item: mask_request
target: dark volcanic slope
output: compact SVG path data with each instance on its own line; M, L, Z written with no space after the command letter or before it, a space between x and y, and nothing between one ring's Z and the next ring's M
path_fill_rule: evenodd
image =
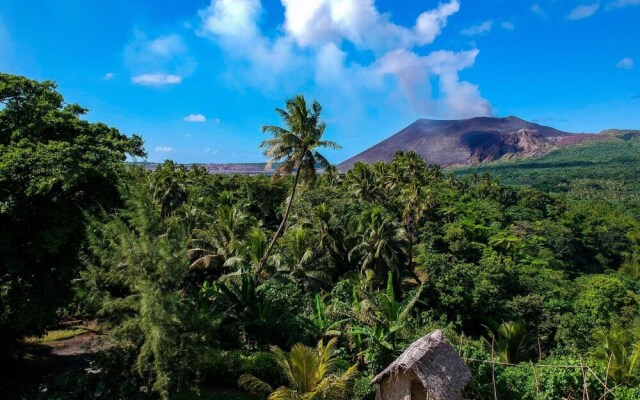
M516 117L498 118L480 117L464 120L436 120L420 119L389 138L338 165L339 170L345 171L351 168L355 162L372 163L378 161L390 161L396 152L413 150L422 156L428 163L442 165L467 164L494 160L509 154L518 155L540 155L550 147L561 145L573 134L525 121ZM579 135L585 139L596 135Z

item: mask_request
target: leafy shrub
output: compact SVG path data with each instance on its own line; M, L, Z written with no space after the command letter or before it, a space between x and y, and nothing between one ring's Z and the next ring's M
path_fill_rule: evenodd
M85 369L74 369L63 373L54 379L51 383L43 385L40 389L37 398L44 400L85 400L148 399L154 398L149 389L135 371L133 366L135 362L135 353L129 349L119 348L114 348L97 354L94 360L90 363L90 367Z
M236 387L238 379L242 374L249 374L260 377L266 381L280 384L284 382L284 378L270 352L253 352L248 354L239 350L227 351L211 350L206 353L201 362L202 380L204 384L213 384L228 387Z
M640 387L633 388L623 387L616 388L613 392L614 396L613 397L618 400L635 400L640 399Z
M485 399L493 398L494 394L492 372L492 365L489 363L490 359L490 354L484 349L480 343L469 343L461 346L460 351L462 357L468 359L466 362L472 376L471 380L465 389L465 394L468 398L477 399ZM499 375L503 368L502 366L496 364L495 374Z
M364 375L366 376L361 376L354 379L352 389L352 393L350 398L353 400L375 400L375 387L371 383L373 376L371 375Z

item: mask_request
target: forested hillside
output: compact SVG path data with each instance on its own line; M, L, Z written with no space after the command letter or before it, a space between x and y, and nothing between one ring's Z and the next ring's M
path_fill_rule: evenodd
M519 186L533 186L545 191L560 193L570 193L578 197L605 197L613 201L640 200L640 136L637 131L632 131L625 135L623 131L610 133L608 140L587 143L571 147L560 148L538 158L504 161L471 167L450 169L457 175L489 173L500 180L503 184Z
M28 130L55 119L31 121L30 107L44 97L58 96L53 86L0 74L0 93L7 107L0 111L0 215L4 234L0 247L3 256L0 285L2 339L13 344L2 365L30 365L29 348L20 338L43 333L58 318L95 319L106 336L105 345L91 357L91 365L62 370L33 387L21 388L21 398L45 399L194 398L212 393L210 398L374 399L371 379L415 340L434 329L442 329L467 363L474 377L464 392L469 399L640 398L640 224L638 209L621 199L572 197L533 188L505 186L490 174L455 176L428 164L414 153L398 153L390 163L357 164L347 174L338 174L321 153L338 145L324 140L320 105L295 96L279 112L283 126L266 126L265 157L279 164L273 177L208 174L204 168L188 169L168 161L152 171L124 163L125 153L141 154L136 137L129 142L114 129L83 123L79 113L58 101L47 104L45 115L61 115L66 124ZM23 154L34 154L28 163L44 162L57 153L38 149L81 147L87 140L100 146L76 154L108 161L105 165L69 155L36 169L18 168ZM60 267L50 253L64 258L66 297L57 285L47 283ZM36 298L56 298L61 303L19 308L14 304ZM72 245L63 248L33 238L40 231ZM107 176L113 197L97 196L91 191ZM562 153L553 153L533 164L562 166ZM61 220L75 223L59 234L49 233ZM620 148L637 148L638 141L618 141ZM539 167L558 177L565 169ZM68 127L94 128L85 135ZM321 176L315 172L318 165L327 168ZM594 153L592 146L574 150ZM24 230L32 235L7 235Z

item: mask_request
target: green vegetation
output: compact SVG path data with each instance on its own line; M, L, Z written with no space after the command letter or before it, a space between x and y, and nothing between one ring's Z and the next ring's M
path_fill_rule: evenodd
M26 341L32 343L49 343L61 340L69 339L85 333L88 331L83 328L76 328L74 329L69 329L53 330L47 331L45 335L40 337L34 337L26 338Z
M250 374L244 374L238 379L239 386L256 395L268 396L268 400L291 400L296 399L323 400L344 399L348 395L350 382L355 376L358 367L354 365L341 374L336 374L337 360L335 354L337 339L333 338L325 345L321 339L315 349L299 343L293 346L290 352L286 354L275 345L272 350L274 360L288 380L288 386L282 386L276 389L269 384Z
M20 77L0 73L0 185L0 309L0 361L14 355L16 339L28 335L43 335L46 325L56 322L56 310L70 301L72 279L77 276L80 266L78 253L84 242L85 216L96 215L102 208L107 210L120 204L115 183L124 167L126 156L144 156L141 137L126 137L117 130L100 123L90 123L81 119L87 110L75 104L66 104L52 82L37 82Z
M97 319L108 329L113 345L93 356L90 367L65 371L35 390L33 399L195 398L202 387L202 398L238 398L238 384L273 398L374 399L370 379L420 336L439 327L467 361L474 376L465 393L472 399L520 399L601 398L608 387L610 398L632 399L639 398L640 338L640 222L635 204L625 199L571 197L533 188L503 186L490 174L453 177L411 153L396 155L391 163L359 164L345 176L330 168L322 175L313 174L319 155L308 151L323 145L319 105L296 98L288 102L287 115L298 113L310 119L299 130L285 118L288 133L274 127L265 130L275 136L266 147L269 156L283 161L282 177L211 175L201 168L186 168L167 161L152 172L123 163L129 140L109 129L119 146L107 164L87 162L85 174L57 175L61 186L50 187L30 177L31 169L10 169L4 160L0 176L27 186L2 193L2 221L30 227L30 235L46 234L61 221L50 215L69 201L84 198L107 176L110 196L90 198L94 201L73 215L75 237L66 230L56 237L65 247L64 256L43 259L24 275L2 274L2 336L40 334L46 322L55 318L55 308L13 308L22 283L39 284L36 300L57 293L47 281L53 274L76 292L63 312ZM18 235L1 246L15 264L10 271L23 272L34 253L16 253L17 249L53 251L49 243ZM28 202L32 184L49 190L45 209L51 218L36 222L17 219L17 211L38 210L45 205ZM39 330L23 329L19 322L40 317ZM2 127L8 153L26 143L7 141ZM92 153L83 146L73 164ZM44 162L60 153L49 151L38 155ZM7 76L8 83L39 84ZM8 195L21 201L19 210L11 207ZM27 115L15 122L33 128ZM79 175L87 187L76 193ZM619 142L637 147L635 140Z
M640 201L640 135L632 132L626 135L622 131L609 133L610 138L603 141L590 142L576 146L557 149L536 159L523 159L499 162L477 166L451 169L457 176L461 175L489 173L503 184L519 186L532 186L544 191L560 193L568 193L576 197L585 198L602 197L614 201Z

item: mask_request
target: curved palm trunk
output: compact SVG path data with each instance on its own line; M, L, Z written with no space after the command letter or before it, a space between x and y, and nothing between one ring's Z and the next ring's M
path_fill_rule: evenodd
M301 167L299 166L296 172L295 178L293 183L291 195L288 202L283 219L279 227L268 246L264 254L259 263L256 273L256 275L260 275L262 273L267 260L279 236L283 234L294 198L296 191L300 173Z

